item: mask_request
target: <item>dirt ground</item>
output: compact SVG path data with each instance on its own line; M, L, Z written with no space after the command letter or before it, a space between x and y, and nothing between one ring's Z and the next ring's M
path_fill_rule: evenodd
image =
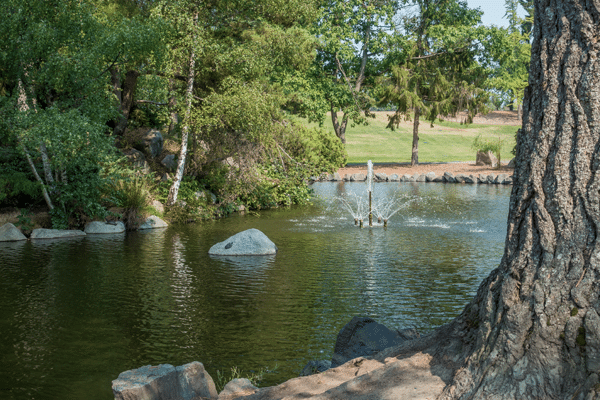
M396 163L374 164L374 171L386 173L388 176L392 174L404 175L425 174L429 172L433 172L438 176L443 175L446 171L454 175L461 173L467 175L475 175L482 174L487 175L492 174L496 175L501 173L512 174L513 169L506 166L510 160L502 160L502 164L501 168L492 168L475 166L475 159L471 162L433 163L422 163L414 167L406 163ZM474 123L480 124L497 125L520 125L520 120L516 111L493 111L485 115L479 115L474 118ZM342 178L345 174L362 173L366 174L367 168L366 163L359 165L349 165L337 171ZM455 117L445 118L449 121L459 122L467 117L465 113L461 113ZM389 113L382 112L378 117L382 118ZM404 122L410 124L413 122Z

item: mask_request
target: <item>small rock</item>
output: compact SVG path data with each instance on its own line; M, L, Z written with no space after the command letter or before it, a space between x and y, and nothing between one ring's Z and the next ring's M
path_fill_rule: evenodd
M86 233L82 231L78 230L66 230L50 229L40 228L38 229L34 229L30 237L32 239L47 239L66 238L81 237L86 235Z
M277 250L277 246L263 233L257 229L252 228L242 232L238 233L224 241L216 244L211 247L208 254L215 255L239 256L244 255L263 255L276 254Z
M475 175L470 175L467 177L465 177L465 183L467 183L472 184L477 183L477 179L473 176Z
M350 181L350 176L349 174L345 174L343 180L346 181Z
M489 174L486 179L488 184L493 184L495 181L495 176L493 174Z
M177 161L176 156L172 154L168 154L161 160L161 164L170 171L174 171L176 169L177 165Z
M424 174L415 174L414 177L415 182L426 182L426 175Z
M435 176L432 180L432 182L444 182L444 177L442 176Z
M123 372L119 375L117 379L112 381L112 389L115 400L194 400L200 398L207 398L212 399L217 398L217 392L213 380L205 370L203 364L199 362L193 362L182 366L174 367L169 364L163 364L156 366L149 365Z
M485 184L488 183L487 180L487 176L483 175L484 174L479 174L477 179L477 183L481 184Z
M355 173L350 176L350 181L365 181L366 179L366 175L361 173Z
M494 183L498 184L502 184L505 180L507 178L507 174L502 174L504 173L497 175L494 181Z
M362 356L370 356L384 349L398 345L405 341L396 330L392 330L370 318L362 317L355 317L342 328L337 337L331 364L332 367L336 367L352 359Z
M390 175L388 179L393 182L398 182L400 179L398 175L399 174L394 174Z
M151 204L152 207L157 211L162 214L164 213L165 209L164 210L164 206L160 201L156 200L153 200Z
M509 162L507 166L510 168L515 168L515 162L516 164L515 158L512 158Z
M433 172L430 172L425 175L426 179L426 182L433 182L436 176L437 175Z
M150 129L145 133L143 134L140 141L136 143L134 147L138 150L143 152L148 157L154 158L161 154L163 147L163 139L162 135L159 130L154 129Z
M89 234L109 234L122 233L126 231L125 226L123 222L119 221L109 223L102 221L93 221L85 225L84 233Z
M476 157L476 166L482 166L486 165L490 166L494 168L498 166L498 160L493 153L494 152L489 151L487 152L477 152Z
M127 157L129 163L135 168L139 169L142 173L146 174L150 172L150 167L146 160L144 154L140 151L136 149L126 149L128 150L123 150L123 154Z
M445 172L443 176L444 178L444 182L451 183L455 183L456 181L454 175L448 172Z
M400 179L401 182L414 182L414 180L413 176L407 175L409 174L404 174Z
M459 173L454 178L456 183L465 183L466 181L467 176L463 174Z
M153 215L150 215L142 225L140 225L138 229L141 230L151 229L164 228L168 227L168 225L165 221L158 217Z
M387 174L383 173L375 173L374 176L377 181L379 181L384 182L388 180L388 178Z
M331 368L331 361L327 360L310 360L307 364L303 369L300 376L307 376L326 371Z
M342 180L339 173L337 172L335 172L332 177L331 180L332 181L340 181Z
M247 396L255 393L259 389L251 383L248 379L244 378L237 378L239 379L234 379L228 382L220 393L217 400L230 400L238 397Z
M506 184L513 184L513 176L509 176L501 183Z
M19 241L27 239L23 233L16 227L11 223L7 223L0 227L0 242L15 241Z

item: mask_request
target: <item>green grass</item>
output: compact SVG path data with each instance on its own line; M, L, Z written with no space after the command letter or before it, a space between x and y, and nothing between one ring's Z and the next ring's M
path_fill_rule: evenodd
M446 121L434 123L433 129L428 121L421 121L419 128L419 162L440 162L475 161L475 152L471 147L476 136L480 134L485 138L495 139L499 137L504 141L501 153L503 160L509 160L512 156L511 152L515 144L515 133L519 127L507 125L481 125L477 124L463 125L459 123ZM348 159L348 163L366 163L369 159L377 163L394 162L410 162L412 147L412 121L402 123L400 127L394 131L386 129L387 118L384 112L378 112L376 118L369 120L369 125L363 126L348 126L346 133ZM324 125L325 129L333 131L331 120L327 115ZM312 127L317 124L308 124Z

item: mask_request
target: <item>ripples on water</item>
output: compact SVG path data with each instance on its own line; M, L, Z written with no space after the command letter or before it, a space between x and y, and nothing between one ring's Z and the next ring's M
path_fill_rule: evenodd
M235 216L218 221L122 235L0 244L0 371L0 399L112 398L111 382L121 371L149 364L168 363L178 365L195 360L202 361L215 379L217 371L236 366L247 371L278 366L277 372L267 375L266 385L296 376L309 359L330 359L337 332L355 315L369 316L391 327L414 327L425 332L455 317L474 293L479 283L500 261L504 244L509 188L488 185L398 184L375 184L374 199L401 197L416 199L392 218L388 227L356 228L349 213L332 200L337 196L355 193L364 197L364 183L325 183L312 185L319 198L312 207L261 212L261 216ZM276 257L211 257L206 254L211 245L250 227L260 229L280 247Z

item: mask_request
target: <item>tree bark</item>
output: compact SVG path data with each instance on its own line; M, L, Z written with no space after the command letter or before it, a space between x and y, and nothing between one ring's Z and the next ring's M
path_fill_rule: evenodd
M332 104L331 108L331 116L332 122L336 136L340 139L343 144L346 144L345 132L347 127L348 119L345 112L340 123L337 112Z
M419 138L418 134L418 130L420 118L420 108L415 106L415 111L413 125L413 136L412 147L411 162L411 166L415 166L418 165L418 142Z
M184 174L187 151L187 146L189 134L190 117L192 105L194 83L195 65L195 51L193 46L195 45L195 37L192 43L189 65L186 94L186 109L184 119L184 124L182 130L182 137L181 146L176 174L174 181L169 191L169 194L167 200L167 205L171 206L177 201L178 191ZM194 29L197 24L198 16L197 12L194 17Z
M525 95L522 131L518 138L514 184L510 202L505 251L500 264L481 285L474 299L457 319L437 332L438 337L443 338L445 355L461 349L450 357L461 362L451 384L446 387L439 399L599 399L600 394L600 168L600 3L596 0L537 0L535 4L534 37L529 82Z
M127 126L129 116L134 103L134 97L138 78L140 75L139 71L131 70L126 72L125 80L123 83L121 91L120 106L121 115L113 131L113 135L119 136L123 135ZM112 77L113 87L116 81L114 74Z

